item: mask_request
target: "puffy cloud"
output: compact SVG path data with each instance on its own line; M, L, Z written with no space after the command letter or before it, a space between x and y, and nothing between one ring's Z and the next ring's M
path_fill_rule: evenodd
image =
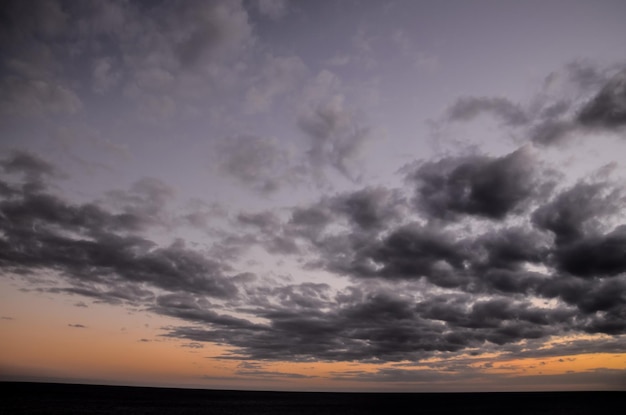
M353 192L340 195L334 198L329 202L333 210L348 217L350 222L362 229L379 229L388 224L388 222L401 217L403 212L404 200L400 192L394 191L381 187L375 188L367 188Z
M595 277L620 275L626 272L626 225L622 225L606 235L592 236L582 238L569 245L565 246L558 250L557 255L557 260L561 268L568 273L578 276L591 278Z
M536 192L539 179L537 172L538 166L528 148L522 148L503 157L470 156L455 158L446 158L436 162L425 162L408 177L417 184L416 202L419 208L432 217L443 219L456 219L461 215L470 215L499 220L510 214L515 213L522 207L524 202Z
M601 224L601 220L620 209L621 203L619 191L603 183L592 183L580 182L572 187L561 192L549 202L538 208L532 215L532 220L538 227L552 232L556 238L557 244L564 244L578 239L588 233L595 233Z

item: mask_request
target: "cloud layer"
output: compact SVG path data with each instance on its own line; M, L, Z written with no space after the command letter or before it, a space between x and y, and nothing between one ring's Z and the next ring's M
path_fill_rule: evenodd
M27 277L46 270L61 277L62 284L45 288L51 291L82 295L110 303L140 305L156 313L177 318L182 325L166 329L166 336L227 346L230 351L221 358L286 361L309 361L416 362L432 357L494 352L524 354L561 335L597 335L620 336L626 333L626 229L621 212L625 190L602 175L563 187L530 147L525 146L502 156L471 155L416 162L403 169L406 184L401 188L368 187L324 197L311 204L291 207L279 215L268 211L241 213L232 218L237 226L216 239L215 246L261 247L271 254L297 259L309 270L322 270L349 283L342 290L323 282L281 283L263 278L248 269L188 246L180 239L166 246L150 239L150 229L165 225L168 215L162 214L173 191L156 179L139 180L130 190L110 193L114 204L73 203L54 193L52 183L62 177L57 168L34 154L16 151L1 162L5 178L1 185L2 252L0 259L4 272ZM578 118L608 128L618 128L621 83L612 78L583 108ZM247 152L246 144L226 153L243 158L250 171L232 168L241 180L267 187L272 185L263 169L273 150L265 144L266 151ZM325 124L303 123L303 128L317 140L328 140L342 124L336 112L318 112ZM493 110L498 102L476 102L478 109ZM233 159L225 159L224 169L231 168Z

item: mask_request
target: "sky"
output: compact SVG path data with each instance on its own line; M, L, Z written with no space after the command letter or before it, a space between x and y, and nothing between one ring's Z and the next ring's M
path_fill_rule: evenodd
M289 0L21 1L2 1L0 21L0 379L227 389L406 392L563 390L626 390L626 24L626 3L620 0L318 1Z

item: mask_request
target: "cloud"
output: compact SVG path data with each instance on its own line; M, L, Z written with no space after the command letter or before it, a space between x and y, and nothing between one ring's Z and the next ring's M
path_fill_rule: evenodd
M286 294L284 290L264 291L264 302L258 304L257 315L268 322L230 326L212 324L213 328L198 326L170 327L166 335L195 341L224 342L236 348L221 357L228 359L285 360L305 361L316 360L345 361L356 360L373 362L418 361L433 356L455 355L479 348L494 350L505 345L515 345L522 341L532 341L549 338L567 331L573 326L578 313L571 308L561 307L550 309L539 307L526 300L501 297L490 300L477 300L470 294L447 295L404 290L400 293L377 289L368 292L355 288L331 297L326 287L304 287L294 286L287 293L292 293L294 288L304 294L311 289L318 293L320 288L325 294L312 303L299 296L297 302L281 301L278 306L275 300Z
M235 373L238 375L246 377L259 377L265 380L275 380L281 378L293 379L312 378L317 376L310 376L301 374L284 372L278 371L273 371L265 370L264 366L257 363L247 362L243 362L237 365L237 369Z
M447 116L449 120L456 121L468 121L473 119L483 113L490 113L500 119L507 125L512 127L526 125L529 121L526 112L518 105L512 103L508 100L504 98L482 97L463 97L456 101L448 110Z
M166 183L154 178L142 178L128 189L110 192L103 201L75 203L50 183L60 176L56 167L32 153L15 151L0 162L0 267L4 273L48 292L78 295L110 304L140 306L145 310L176 319L176 324L162 328L164 336L184 340L195 347L208 341L227 350L218 358L275 361L423 362L428 358L453 359L483 359L492 352L503 358L539 357L622 350L626 326L626 233L623 222L623 189L602 174L571 185L556 181L529 144L505 155L461 155L409 165L405 184L397 189L384 185L359 186L281 210L254 210L221 212L230 228L207 234L213 244L205 250L189 242L153 233L165 226L204 224L212 213L207 206L194 207L189 214L174 216L170 210L177 193ZM350 164L367 140L359 135L359 119L339 99L324 101L328 87L305 103L298 126L309 140L309 165L299 170L281 141L259 136L236 135L220 143L217 170L263 194L277 190L317 168L352 174ZM314 273L319 280L303 282L262 271L231 254L253 247L266 249L274 259L293 260L292 273ZM374 375L386 380L436 380L433 372L406 372L386 369ZM564 104L562 108L542 106L535 126L553 118L560 120L571 108ZM293 376L261 366L241 365L240 376ZM499 101L476 101L474 111L500 111L509 105ZM58 284L33 281L32 274L48 273ZM569 335L562 345L553 340ZM334 83L328 73L322 83Z
M157 225L168 226L168 220L164 211L167 203L173 199L175 195L174 189L164 182L155 178L145 177L134 182L128 191L122 190L115 190L107 192L106 202L118 209L122 211L126 218L133 220L140 226Z
M238 292L235 286L224 274L224 265L206 258L199 253L185 247L184 242L178 241L166 246L161 246L135 233L148 225L136 212L112 213L95 204L72 204L48 193L40 187L15 187L5 183L10 192L3 195L0 204L0 221L2 228L0 263L5 271L27 273L32 273L42 269L54 270L81 288L82 283L96 284L114 291L116 287L129 285L139 288L144 284L172 291L185 290L201 292L211 296L228 297ZM49 170L45 162L19 155L2 163L6 167L36 174ZM160 197L162 188L151 182L142 182L137 189L146 194L151 202ZM97 296L102 290L91 290Z
M344 107L342 95L336 95L330 99L308 109L301 114L298 120L298 125L309 139L308 160L314 172L321 174L322 169L329 166L348 178L356 181L358 172L355 164L364 146L371 138L371 129L360 124L354 114Z
M622 71L609 80L595 97L582 108L578 115L577 120L583 125L593 127L600 127L610 129L614 129L626 125L626 71Z
M82 102L75 92L70 89L66 86L54 81L50 81L37 79L26 79L15 77L6 77L0 81L0 84L4 92L2 100L0 102L0 110L4 115L17 116L48 114L73 114L79 111L83 106Z
M475 238L473 242L475 256L473 260L474 266L478 268L518 271L526 264L545 264L552 245L552 239L544 233L536 230L522 227L508 227L488 232ZM515 275L521 282L521 275Z
M558 251L557 256L557 260L562 270L577 276L590 278L602 276L614 276L622 274L626 271L626 225L622 225L606 235L596 235L580 239L570 245L565 246Z
M260 14L274 20L277 20L285 16L288 12L288 4L286 0L256 0L253 4L257 9Z
M533 212L532 217L533 223L540 228L550 231L554 234L557 244L563 245L579 239L584 235L598 232L603 219L610 215L619 211L621 204L620 190L613 188L606 183L587 183L581 181L572 187L561 192L550 201Z
M591 137L599 129L614 131L626 124L626 74L622 64L607 68L601 68L587 61L574 61L566 65L562 70L551 73L545 80L541 92L532 97L529 103L516 104L503 97L482 97L468 96L460 98L448 108L444 117L444 122L471 121L483 114L490 114L500 121L506 127L515 128L517 134L540 146L562 145L575 136Z
M380 228L388 224L388 222L401 217L403 212L404 202L403 196L400 192L394 191L381 187L375 188L367 188L353 192L340 195L333 198L329 203L335 212L345 215L351 223L364 230Z
M220 1L216 2L184 2L173 5L172 10L160 10L165 18L163 26L163 32L170 40L172 50L183 66L192 66L202 63L205 58L211 58L216 54L227 53L245 46L251 37L251 30L246 12L238 2Z
M256 42L249 16L241 1L172 1L156 3L126 2L116 0L76 4L53 0L42 3L10 1L3 9L1 46L6 59L0 70L0 85L4 93L0 101L0 115L7 117L39 115L71 115L83 110L89 91L107 95L111 99L129 100L132 108L146 120L187 118L208 112L204 97L219 94L222 101L226 101L224 90L247 84L240 76L242 71L234 71L231 63L248 59L243 54ZM124 95L114 96L108 92L121 87ZM280 11L277 3L273 10Z
M121 71L114 69L118 66L110 57L101 57L94 60L93 67L93 90L97 93L102 94L108 91L117 85L121 79Z
M519 210L527 199L531 197L536 190L539 179L536 172L538 166L529 148L522 148L503 157L472 156L453 158L447 158L434 162L425 162L409 175L409 180L416 183L417 190L416 203L421 210L435 218L450 220L458 219L462 215L470 215L499 220Z
M547 199L535 192L523 193L524 198L506 197L502 215L527 199L538 208L519 211L529 220L513 226L496 220L479 233L455 233L452 228L429 225L407 201L412 188L367 187L330 196L286 211L286 216L269 211L241 212L232 217L238 233L231 235L242 248L259 245L274 253L295 255L308 261L310 267L348 278L346 287L339 289L324 283L283 283L231 271L228 264L186 246L182 241L159 245L138 233L156 226L154 221L141 219L161 212L173 192L162 182L147 179L136 183L129 191L114 194L115 209L98 204L75 204L52 194L44 181L38 189L7 183L0 205L2 231L0 263L4 271L24 275L46 269L60 275L64 284L44 290L51 292L79 295L113 304L141 305L152 312L178 319L180 324L164 328L164 335L197 343L210 342L227 346L229 350L219 358L282 361L348 361L381 362L418 361L431 357L457 356L478 350L520 352L521 343L541 344L564 333L620 335L626 332L625 267L622 252L625 239L623 229L604 222L620 205L619 193L604 183L580 183ZM500 158L451 158L452 171L470 160L471 172L494 171L516 186L524 171L515 152ZM4 170L40 180L56 171L53 166L35 156L16 153L2 162ZM462 204L456 219L475 216L474 211ZM261 375L264 369L246 368L246 376ZM426 220L434 215L426 211Z
M216 144L216 154L219 155L215 161L218 170L248 187L263 194L268 194L278 190L285 185L294 184L301 180L298 168L289 153L276 138L244 135L229 137Z
M581 62L574 62L567 65L562 74L552 74L546 81L546 88L551 89L560 77L566 79L564 91L559 92L556 98L547 99L542 103L539 121L532 124L529 130L528 134L532 142L543 146L558 145L565 143L574 136L592 137L599 129L610 130L616 130L626 123L626 77L623 66L606 70L602 70L589 63ZM585 101L591 92L593 97Z
M555 120L548 120L533 127L532 128L529 134L533 143L544 146L557 145L565 143L571 138L571 134L578 130L578 126L570 121Z
M204 344L196 342L189 342L191 343L186 343L181 345L181 347L193 349L200 349L204 348Z
M13 151L9 158L0 161L0 164L5 172L10 174L17 173L21 173L29 183L38 183L42 181L46 178L61 176L60 171L54 166L36 155L29 152L16 150L18 151Z
M303 61L297 56L278 57L268 56L263 64L261 64L253 81L253 85L247 90L244 105L246 113L253 114L267 112L271 109L276 98L290 93L297 90L299 85L303 82L304 77L307 73L307 68Z
M68 324L69 327L76 328L85 328L87 327L81 324Z

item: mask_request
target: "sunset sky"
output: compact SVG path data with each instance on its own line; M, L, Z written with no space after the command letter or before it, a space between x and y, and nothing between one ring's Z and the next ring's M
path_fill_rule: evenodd
M319 0L129 1L13 1L0 5L0 379L232 389L346 391L626 390L626 11L624 0L432 1Z

